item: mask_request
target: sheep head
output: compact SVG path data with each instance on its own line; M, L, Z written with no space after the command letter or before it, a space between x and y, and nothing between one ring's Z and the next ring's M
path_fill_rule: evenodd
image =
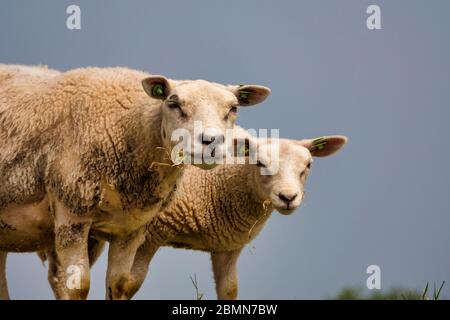
M239 107L251 106L263 102L270 93L270 89L262 86L252 85L227 86L202 80L171 81L161 76L151 76L142 81L145 92L153 98L162 100L162 113L161 136L163 140L163 146L171 150L171 158L174 163L190 163L204 169L209 169L222 162L225 156L225 131L234 127Z
M306 180L310 172L313 161L313 157L326 157L335 153L339 150L346 144L347 140L346 136L325 136L315 139L296 140L284 139L260 139L254 138L252 142L256 152L250 152L254 160L254 176L256 191L262 202L270 201L273 207L281 213L286 215L290 214L299 207L304 198L304 188ZM249 145L251 150L252 144Z

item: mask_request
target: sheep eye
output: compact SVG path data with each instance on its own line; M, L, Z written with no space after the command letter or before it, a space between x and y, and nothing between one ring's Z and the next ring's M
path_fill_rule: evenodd
M178 100L178 96L176 95L171 95L167 101L167 105L169 109L174 110L178 109L182 117L185 118L187 117L186 113L182 110L180 102Z
M261 167L265 168L267 166L265 165L260 161L258 159L257 164L258 165L256 166Z
M174 94L169 97L167 101L167 106L171 109L181 109L181 107L179 101L178 96Z
M311 167L311 163L308 163L307 166L308 169L312 168Z
M232 115L236 114L237 112L237 106L236 108L235 106L231 108L226 116L225 115L225 120L228 120L229 116Z
M181 109L180 105L177 101L169 100L168 100L167 104L170 109Z

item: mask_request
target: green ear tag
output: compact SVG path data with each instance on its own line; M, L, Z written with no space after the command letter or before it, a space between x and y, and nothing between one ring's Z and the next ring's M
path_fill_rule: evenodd
M156 97L160 97L164 95L164 88L162 84L158 84L154 85L154 86L152 90L152 95Z
M249 154L249 147L248 149L247 145L243 144L240 149L239 151L239 155L248 156Z
M326 142L324 142L321 144L316 145L317 149L319 150L323 150L325 148Z
M246 103L248 102L248 99L251 93L248 91L241 90L240 92L239 90L239 99Z
M313 140L313 146L315 146L318 150L322 150L324 149L326 144L327 144L327 142L324 137L320 137Z

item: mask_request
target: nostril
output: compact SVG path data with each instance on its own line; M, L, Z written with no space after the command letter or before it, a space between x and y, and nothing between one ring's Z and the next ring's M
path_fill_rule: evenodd
M208 146L206 145L210 145L213 141L213 140L210 141L206 140L202 140L202 144Z
M223 143L224 139L224 135L220 134L221 135L211 135L211 136L203 134L200 134L199 137L199 141L204 145L209 145L213 142L217 140L218 140L218 143Z
M287 203L290 203L291 202L296 198L298 194L291 195L287 195L280 193L279 194L279 198L283 201Z
M210 138L212 137L209 137L204 134L200 134L199 137L199 142L204 145L208 145L212 143L213 141L214 140Z

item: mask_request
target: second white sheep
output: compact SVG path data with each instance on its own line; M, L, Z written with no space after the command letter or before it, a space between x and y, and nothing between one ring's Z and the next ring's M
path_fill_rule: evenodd
M245 164L223 165L209 171L203 171L193 167L187 168L169 204L163 212L147 226L147 241L138 249L130 275L123 275L128 281L135 282L136 290L145 279L150 261L160 246L169 246L210 252L218 299L236 299L238 290L238 285L236 263L243 248L256 237L273 211L276 210L283 214L290 214L300 205L304 197L304 187L305 181L310 172L313 157L324 157L332 155L345 145L348 139L344 136L325 136L317 139L293 140L279 139L279 156L273 157L273 140L250 139L250 143L256 143L257 164Z

